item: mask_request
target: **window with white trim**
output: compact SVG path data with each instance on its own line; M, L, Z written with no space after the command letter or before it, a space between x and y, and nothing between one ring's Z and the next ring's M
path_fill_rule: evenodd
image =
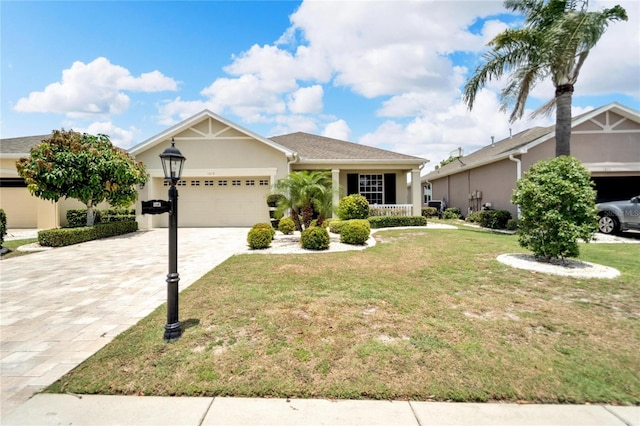
M192 180L190 183L191 186L200 186L200 181L198 180Z
M269 184L269 180L267 179L262 179L259 181L259 185L262 186L268 186Z
M219 180L218 182L218 186L227 186L227 180Z
M214 186L214 181L212 180L205 180L204 182L204 186L210 186L210 187Z
M383 204L384 196L384 178L382 174L361 174L359 177L359 193L365 197L370 204Z
M246 187L247 186L255 186L255 180L251 179L247 180L245 182Z
M241 180L232 180L232 186L241 186Z

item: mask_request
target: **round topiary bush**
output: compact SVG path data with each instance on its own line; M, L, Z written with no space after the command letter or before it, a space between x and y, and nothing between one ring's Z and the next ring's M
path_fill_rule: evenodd
M359 194L351 194L341 199L338 204L337 213L340 219L344 220L357 219L366 219L369 215L369 204L365 197Z
M272 239L275 237L276 231L269 223L257 223L251 228L254 229L265 229L269 231Z
M355 245L363 245L368 240L370 233L370 226L368 220L350 220L342 227L341 232L341 236L340 241L343 243Z
M288 217L281 219L278 226L278 230L284 234L287 235L292 235L295 230L295 224L292 218Z
M320 227L310 227L301 232L301 244L303 248L311 250L328 250L330 243L330 238L327 229Z
M257 228L253 227L249 232L247 238L247 243L251 249L264 249L269 247L271 243L273 238L270 230L265 228Z
M595 192L589 171L576 158L568 156L560 156L547 161L540 161L532 166L517 183L511 202L520 206L521 218L518 224L518 238L521 246L530 249L538 259L549 260L556 258L575 257L579 255L578 240L589 241L597 230L597 209L595 203Z
M267 197L267 205L270 207L277 207L278 203L283 199L287 197L281 194L269 194Z

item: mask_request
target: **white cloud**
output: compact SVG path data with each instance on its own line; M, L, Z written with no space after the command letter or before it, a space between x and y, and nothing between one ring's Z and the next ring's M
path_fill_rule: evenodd
M352 135L345 119L355 128L379 127L357 139L361 143L428 158L435 164L447 157L450 151L460 146L468 153L490 143L492 134L498 140L529 127L552 124L553 120L545 117L528 122L528 110L523 120L509 125L507 113L501 113L497 96L508 78L492 81L478 95L472 112L461 101L461 91L475 64L471 60L462 64L455 63L461 55L478 55L485 51L487 42L510 25L497 18L506 11L501 1L341 2L304 1L290 17L291 25L273 45L255 45L234 57L225 70L230 77L218 78L201 92L202 100L184 101L178 98L163 105L160 112L167 122L190 115L205 106L221 114L233 114L245 123L271 123L273 134L323 129L323 133L348 140ZM640 39L638 35L640 2L622 1L630 16L629 23L613 23L588 59L576 86L574 105L579 96L618 92L638 97L640 90ZM336 117L331 102L341 95L356 97L355 105L366 105L377 113L371 122L355 126L353 116ZM550 82L542 82L531 92L529 106L533 108L554 97L554 88ZM380 124L379 117L389 119ZM468 28L476 24L474 33Z
M325 126L321 136L342 140L349 141L351 136L351 130L345 120L340 119L329 123Z
M19 99L13 108L18 112L36 112L65 114L70 117L94 117L98 115L114 115L121 114L129 108L131 98L122 91L154 92L172 90L177 90L177 82L170 78L166 77L157 71L142 74L138 77L134 77L126 68L112 64L105 57L100 57L87 64L77 61L68 69L62 71L62 81L50 84L41 92L31 92L28 97Z
M139 130L132 126L128 130L120 128L115 125L110 121L105 122L95 122L84 128L74 128L74 130L78 132L92 134L92 135L103 134L108 135L113 145L126 149L133 145L135 136L138 131Z
M295 114L305 114L318 113L322 111L323 105L322 100L324 93L323 89L321 85L315 85L313 86L301 88L297 90L289 95L288 107L289 111Z

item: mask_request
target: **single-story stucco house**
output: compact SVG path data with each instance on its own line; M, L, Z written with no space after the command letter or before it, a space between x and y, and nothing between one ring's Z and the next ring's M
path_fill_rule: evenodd
M325 170L331 173L335 187L343 189L343 195L361 193L373 204L403 206L409 214L420 215L421 203L420 169L427 163L425 159L348 142L300 132L267 139L206 109L143 142L131 148L129 152L146 166L150 179L140 190L136 205L137 219L142 229L167 226L167 215L141 215L141 200L167 199L167 188L159 156L174 138L176 146L186 158L182 178L178 183L179 197L179 227L251 226L257 222L269 222L269 210L266 199L276 181L287 176L291 171L306 170ZM2 158L2 169L0 177L0 206L7 212L8 228L49 228L65 224L65 213L68 208L82 208L82 204L74 200L65 200L55 203L40 200L30 195L16 171L15 163L18 158L28 156L30 149L49 135L1 140L0 147ZM407 175L410 175L410 191L407 191ZM339 201L335 195L334 206Z
M486 146L468 155L463 156L422 177L423 194L427 194L434 200L444 200L448 207L459 207L464 215L481 209L485 206L510 211L515 218L518 208L510 202L516 181L535 163L541 160L553 158L555 154L555 126L532 128ZM640 193L640 112L617 103L612 103L572 118L571 154L581 161L590 172L596 188L598 202L627 199Z

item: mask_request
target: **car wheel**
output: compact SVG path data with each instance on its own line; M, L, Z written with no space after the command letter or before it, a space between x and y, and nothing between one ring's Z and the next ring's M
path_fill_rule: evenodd
M612 234L616 233L618 229L618 225L617 220L613 217L608 215L604 215L600 217L598 223L598 227L600 232L606 234Z

